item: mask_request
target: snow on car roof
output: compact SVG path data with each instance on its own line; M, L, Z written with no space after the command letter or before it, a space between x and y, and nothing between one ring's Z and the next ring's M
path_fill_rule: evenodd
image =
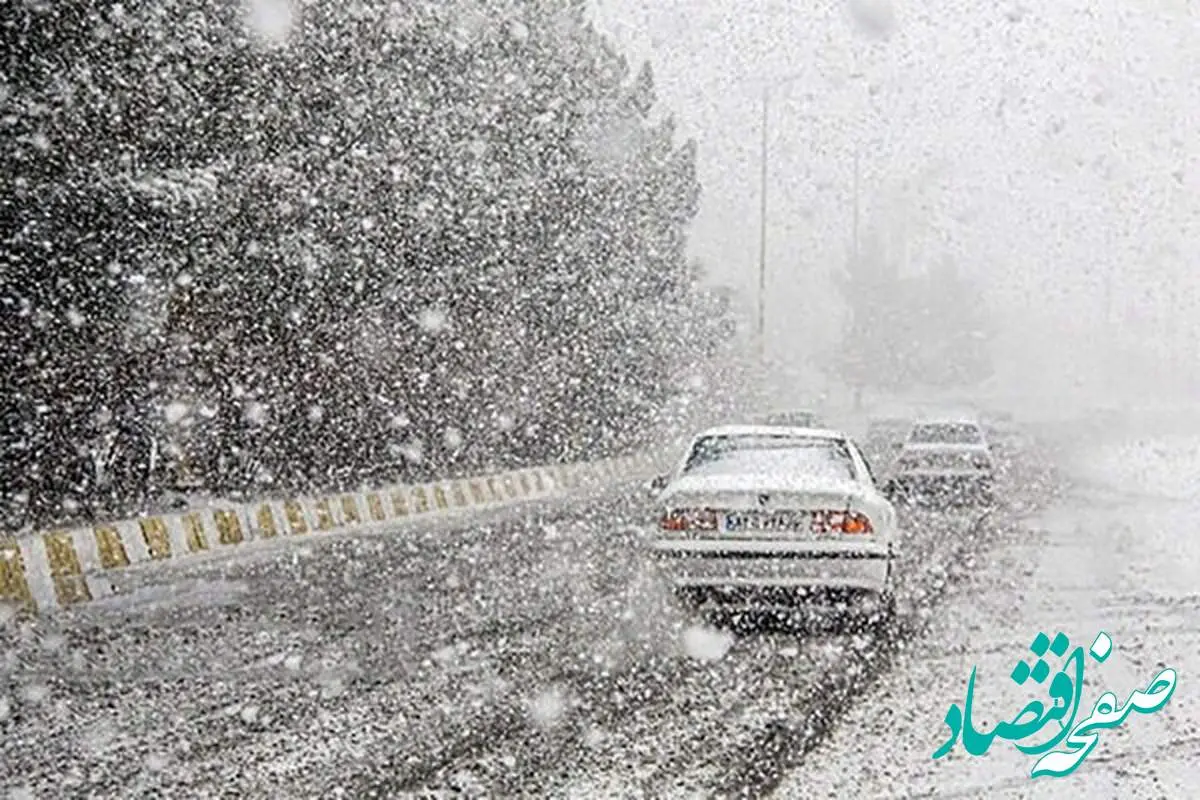
M790 414L803 414L816 416L816 411L810 407L779 407L770 409L760 416L766 416Z
M990 453L990 449L986 443L959 443L937 442L909 442L904 445L903 449L907 451L923 452L928 451L977 451Z
M973 412L944 412L940 413L926 413L919 416L914 420L914 425L936 425L951 424L980 425L979 416Z
M715 436L793 436L799 438L810 438L840 440L849 438L843 433L832 429L765 425L727 425L707 429L697 434L694 439Z

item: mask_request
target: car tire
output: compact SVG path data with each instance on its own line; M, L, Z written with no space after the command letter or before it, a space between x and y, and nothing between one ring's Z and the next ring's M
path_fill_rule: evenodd
M880 615L880 619L884 626L890 628L895 622L898 615L898 599L894 591L888 589L881 595L880 602L881 610Z
M877 637L886 637L893 631L897 614L897 602L895 594L888 589L872 596L856 616L857 620L855 627L857 631Z
M887 573L884 587L877 597L876 602L877 608L873 628L878 632L890 632L894 627L898 614L898 600L895 590L895 564L897 556L892 545L889 546Z

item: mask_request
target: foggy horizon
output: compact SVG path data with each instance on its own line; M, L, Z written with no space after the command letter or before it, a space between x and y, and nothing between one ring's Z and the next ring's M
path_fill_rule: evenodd
M631 65L650 59L664 110L678 117L681 135L697 137L704 197L692 234L692 251L717 282L735 287L752 317L758 277L760 86L779 75L808 74L772 94L768 186L768 338L775 358L789 359L784 341L814 338L824 348L838 333L837 323L788 322L788 306L811 308L834 295L827 276L844 263L852 247L853 147L861 148L860 236L891 236L890 256L914 270L947 258L986 283L988 302L1010 332L1021 330L1031 338L1001 347L1008 358L1055 358L1079 368L1091 337L1105 329L1105 275L1111 275L1113 315L1125 347L1168 361L1163 351L1196 347L1198 296L1186 253L1198 234L1200 174L1191 164L1200 147L1192 134L1200 105L1200 68L1190 56L1200 41L1200 17L1183 2L1161 2L1147 9L1089 3L886 2L829 0L796 10L777 2L650 3L637 0L595 0L596 20L626 47ZM1038 344L1049 338L1060 352L1047 354Z

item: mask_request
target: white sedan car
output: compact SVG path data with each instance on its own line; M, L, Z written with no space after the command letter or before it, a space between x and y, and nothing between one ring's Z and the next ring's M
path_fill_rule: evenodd
M696 605L741 610L793 610L809 606L855 611L882 621L894 615L893 575L898 535L896 510L877 487L870 469L853 440L837 431L763 426L734 426L709 429L696 437L674 473L657 478L651 485L663 512L648 548L661 570L682 597Z

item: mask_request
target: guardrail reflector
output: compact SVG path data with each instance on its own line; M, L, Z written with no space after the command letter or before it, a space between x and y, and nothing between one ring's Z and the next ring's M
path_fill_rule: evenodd
M361 519L356 497L352 495L344 495L341 500L342 510L347 524L357 524L361 523Z
M386 513L381 499L378 494L372 493L367 496L367 504L369 512L373 520L378 521L386 521Z
M264 504L259 507L256 515L256 519L261 537L264 538L275 538L278 534L278 530L276 526L272 509L269 504Z
M208 550L209 546L206 539L202 516L198 513L190 513L182 516L181 521L184 529L185 537L189 551L194 553Z
M157 560L167 559L171 557L170 538L165 524L160 517L139 519L139 526L149 554L152 559Z
M29 610L35 610L36 606L31 592L27 582L25 568L19 545L15 539L2 539L0 543L0 600L19 602Z
M121 536L116 528L109 526L102 526L94 529L94 534L101 566L105 569L115 569L129 566L130 561Z
M328 531L333 529L336 525L328 498L321 498L315 505L317 516L317 528L321 531Z
M304 516L303 509L300 503L294 500L289 500L284 503L284 511L290 528L293 535L300 535L308 533L308 526Z
M239 544L243 541L244 537L240 521L236 512L227 510L214 511L213 517L218 531L218 540L223 545Z
M59 604L65 606L90 601L92 598L70 533L64 532L45 533L42 538L45 545L49 570Z

